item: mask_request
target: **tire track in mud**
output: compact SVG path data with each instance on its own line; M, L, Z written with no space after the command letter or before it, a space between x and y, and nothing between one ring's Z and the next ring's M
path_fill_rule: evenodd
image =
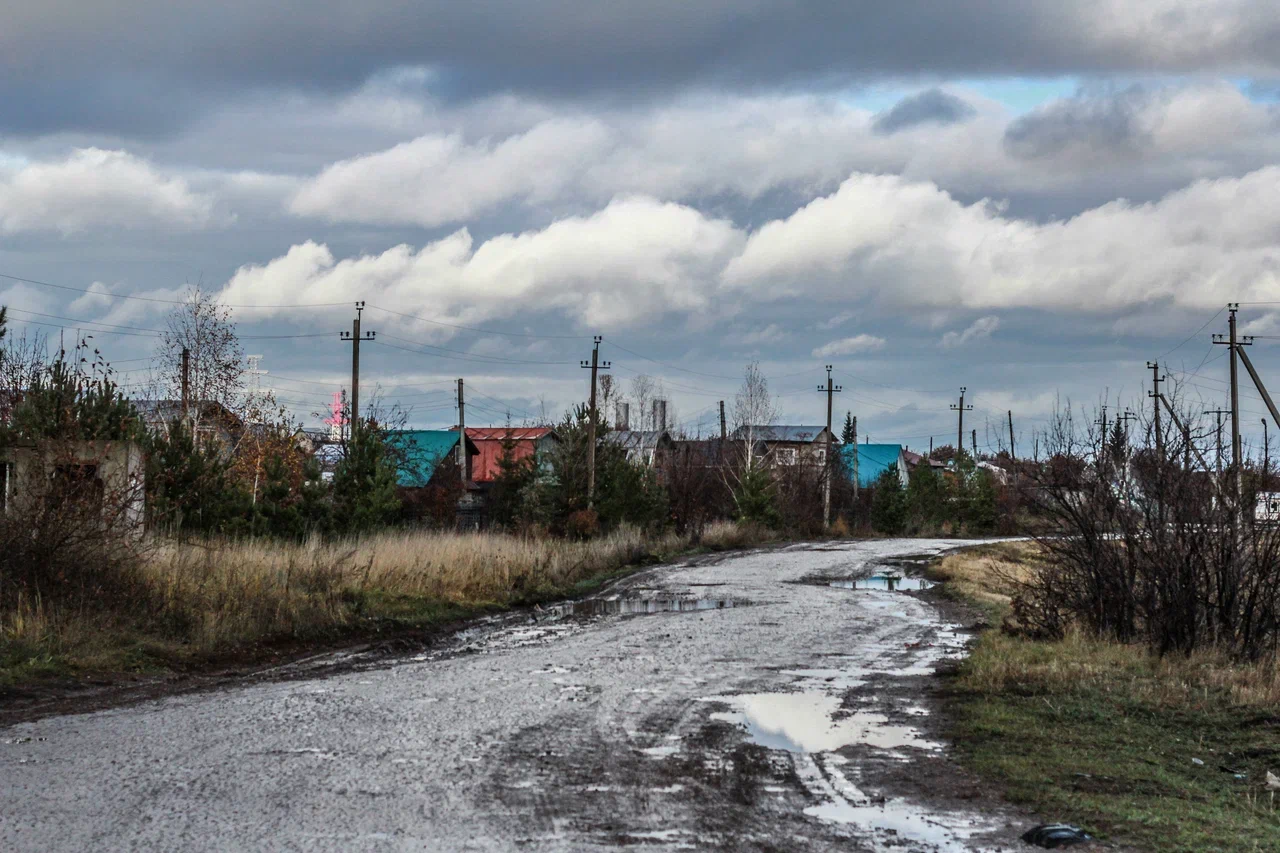
M996 848L1013 834L966 838L980 816L1005 814L989 798L971 798L941 748L928 710L932 668L965 641L924 594L832 588L825 579L858 577L890 559L965 544L945 541L882 541L778 549L653 569L617 584L603 596L651 602L735 599L746 606L624 616L647 607L563 608L480 623L433 650L349 672L177 698L108 712L20 724L12 734L42 738L0 748L0 799L22 823L0 821L0 850L81 850L102 837L135 850L164 850L166 839L183 838L190 850L273 847L330 850L586 850L643 849L947 851Z

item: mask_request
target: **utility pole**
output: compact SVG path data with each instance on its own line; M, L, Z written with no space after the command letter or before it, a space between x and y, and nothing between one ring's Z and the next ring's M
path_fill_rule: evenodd
M1262 469L1263 490L1268 490L1267 481L1269 462L1269 436L1268 423L1266 419L1262 417L1261 421L1264 429L1264 457Z
M1094 422L1100 425L1101 431L1101 440L1100 445L1104 454L1105 453L1108 437L1107 404L1101 406L1101 412L1100 419Z
M719 403L720 435L720 439L722 443L726 441L727 437L727 433L725 409L725 404L722 399Z
M1153 424L1158 460L1162 461L1164 457L1163 439L1161 428L1160 403L1160 383L1165 381L1165 377L1160 376L1158 362L1147 362L1147 367L1153 371L1153 390L1147 394L1153 400Z
M457 395L459 439L457 460L461 473L461 481L465 493L468 480L468 458L466 446L464 379L460 377L457 381Z
M1226 409L1215 409L1205 413L1216 417L1216 473L1219 483L1220 491L1222 488L1221 484L1223 469L1223 447L1222 436L1223 416L1231 413L1231 411Z
M978 455L976 439L976 429L971 430L971 444L973 457L976 462Z
M833 385L831 374L834 366L827 364L825 368L827 375L825 386L818 386L818 391L826 393L826 430L824 462L823 485L824 528L829 527L830 523L830 502L833 440L832 428L833 394L842 391L842 387Z
M957 458L963 454L963 417L966 409L971 411L973 409L972 405L966 406L964 402L967 387L961 387L958 405L953 403L950 407L951 409L958 412L958 427L956 448Z
M365 332L362 337L361 328L361 314L365 305L365 301L359 301L355 303L357 313L353 323L353 328L350 333L343 331L340 336L342 340L352 344L352 379L350 412L351 438L355 439L359 430L359 353L361 340L372 341L375 337L375 332Z
M855 415L852 419L852 435L854 451L853 456L853 487L855 499L859 496L859 460L860 454L858 450L858 441L857 418Z
M190 382L190 353L188 347L183 347L181 357L181 401L182 419L185 426L189 426Z
M1008 422L1010 446L1010 455L1011 461L1016 460L1015 446L1014 441L1014 432L1012 414L1011 409L1008 412Z
M588 492L587 499L588 509L593 508L595 484L595 467L597 424L597 411L596 407L597 393L597 379L598 371L602 369L606 370L610 368L610 362L599 362L599 345L602 341L602 336L596 335L593 339L593 348L591 362L581 361L580 367L591 371L589 404L588 453Z
M1238 356L1241 346L1252 342L1251 339L1241 342L1237 337L1237 314L1239 303L1228 303L1229 321L1229 332L1225 340L1221 334L1213 335L1213 344L1229 345L1229 365L1231 424L1231 463L1235 473L1234 492L1237 508L1240 509L1243 492L1241 437L1239 423L1238 377Z

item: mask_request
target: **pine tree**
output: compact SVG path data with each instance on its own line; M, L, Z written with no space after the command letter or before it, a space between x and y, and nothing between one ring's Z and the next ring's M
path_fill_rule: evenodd
M904 527L906 511L906 499L898 475L894 470L888 469L883 472L875 483L871 506L871 521L874 528L879 532L890 534L900 533Z

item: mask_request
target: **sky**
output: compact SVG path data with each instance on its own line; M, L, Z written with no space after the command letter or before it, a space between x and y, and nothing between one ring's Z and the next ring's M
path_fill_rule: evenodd
M362 398L400 404L419 428L456 424L454 380L466 378L469 425L519 423L584 400L593 335L623 392L639 373L660 380L679 426L692 433L718 430L717 401L732 401L746 363L759 361L786 423L822 423L827 363L834 367L837 419L857 414L862 437L918 447L955 441L954 402L964 386L981 450L1006 442L1010 411L1021 451L1061 404L1148 409L1149 360L1158 359L1184 399L1210 410L1225 403L1226 349L1210 344L1234 301L1263 379L1280 374L1280 14L1270 0L998 0L980 3L723 0L602 4L593 0L364 0L231 0L215 5L136 0L0 0L0 294L14 334L91 335L126 387L142 387L171 301L196 282L232 308L247 353L262 354L260 381L309 425L350 377L349 331L357 300L377 341L362 348ZM1247 388L1240 407L1247 441L1260 440L1264 403Z

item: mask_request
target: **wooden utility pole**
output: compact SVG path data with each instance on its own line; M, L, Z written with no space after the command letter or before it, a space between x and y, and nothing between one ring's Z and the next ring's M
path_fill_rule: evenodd
M950 408L958 413L958 427L956 449L957 457L963 454L963 417L966 409L972 411L973 405L966 406L964 401L967 388L962 386L960 390L959 404L951 404Z
M1165 381L1165 377L1160 376L1158 362L1147 362L1147 367L1153 371L1153 390L1147 393L1153 400L1153 426L1157 451L1157 458L1162 461L1164 457L1163 437L1161 427L1160 398L1160 384Z
M593 508L595 485L595 469L597 422L597 379L598 371L602 369L607 370L610 366L610 362L599 362L599 345L602 341L602 337L598 335L593 337L593 349L590 362L580 361L580 367L591 371L590 378L589 414L588 439L589 443L588 452L588 488L587 501L588 509Z
M727 437L727 433L725 409L725 404L722 399L719 403L720 435L720 439L722 443L726 441Z
M1010 447L1010 456L1011 460L1016 460L1014 432L1012 414L1011 409L1008 412L1008 423Z
M1242 455L1239 414L1238 383L1238 354L1243 343L1251 343L1251 339L1242 343L1237 337L1237 319L1238 303L1228 303L1229 321L1229 332L1225 339L1220 333L1213 336L1213 343L1229 346L1229 365L1231 424L1231 464L1234 471L1234 495L1237 507L1240 507L1243 494Z
M359 353L361 340L372 341L375 337L376 332L361 332L361 314L365 305L364 301L355 302L357 314L353 322L353 328L351 332L341 332L341 339L352 344L352 383L349 421L351 426L351 436L353 440L356 436L359 430L360 421L359 416Z
M466 447L466 441L464 379L460 377L457 381L457 395L459 439L457 460L461 473L461 480L464 492L468 482L468 457Z
M833 436L832 431L833 394L842 391L842 387L833 385L831 377L833 366L828 364L825 368L827 375L825 386L818 386L818 391L826 394L826 429L823 482L824 528L829 527L830 521L831 475L832 469Z
M184 426L189 426L190 386L190 353L188 347L183 347L181 357L181 413Z

